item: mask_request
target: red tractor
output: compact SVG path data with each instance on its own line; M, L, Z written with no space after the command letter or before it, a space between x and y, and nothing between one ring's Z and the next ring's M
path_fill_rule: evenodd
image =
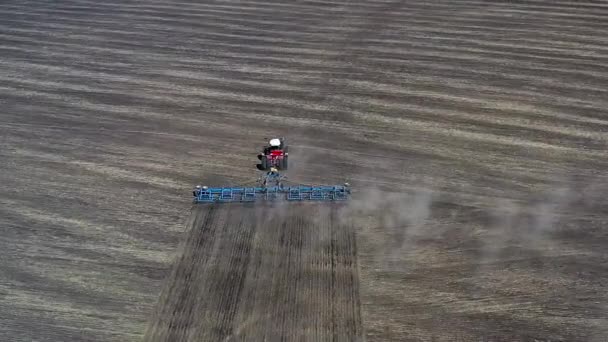
M288 148L285 142L284 138L276 138L270 140L268 146L264 147L263 152L258 155L258 159L260 160L260 164L257 165L260 170L268 170L274 167L280 170L287 170L288 166Z

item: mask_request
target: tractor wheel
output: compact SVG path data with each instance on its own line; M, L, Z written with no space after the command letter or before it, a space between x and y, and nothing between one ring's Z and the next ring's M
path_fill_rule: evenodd
M282 160L282 169L287 170L288 168L288 156L285 156Z
M268 168L268 160L267 156L262 156L261 161L261 167L263 170L267 170Z

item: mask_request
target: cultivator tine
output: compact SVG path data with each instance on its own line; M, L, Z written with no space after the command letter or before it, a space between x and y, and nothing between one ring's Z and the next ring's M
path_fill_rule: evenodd
M225 188L221 190L220 199L222 201L226 201L224 202L231 201L232 201L234 197L233 198L233 193L232 189L228 188Z
M313 200L323 200L324 198L324 193L319 189L315 189L313 188L310 193L310 199Z
M242 196L242 200L246 202L256 201L255 200L256 197L255 192L255 188L245 188L244 192Z
M298 187L290 187L289 189L288 196L288 200L301 200L301 195L300 188Z

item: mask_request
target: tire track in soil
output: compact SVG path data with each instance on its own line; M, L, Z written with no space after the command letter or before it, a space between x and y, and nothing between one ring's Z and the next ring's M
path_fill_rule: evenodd
M208 341L231 340L360 340L362 335L355 239L352 223L339 217L339 206L327 206L306 203L283 206L229 204L195 207L188 222L188 230L170 276L166 281L156 309L151 318L145 337L145 341Z

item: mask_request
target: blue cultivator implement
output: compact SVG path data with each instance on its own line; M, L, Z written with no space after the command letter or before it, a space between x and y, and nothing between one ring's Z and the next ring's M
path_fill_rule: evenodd
M302 201L306 200L313 201L332 201L347 200L350 194L350 190L348 186L309 186L297 185L299 186L280 187L276 186L265 188L261 187L241 188L235 187L211 188L203 187L194 191L195 198L194 203L223 202L252 202L258 200L268 200L285 199L291 201Z
M265 200L310 201L343 201L349 199L351 191L349 184L329 186L291 185L286 186L284 183L284 177L275 170L267 173L256 187L214 187L198 186L193 190L194 203L233 202L251 202Z

